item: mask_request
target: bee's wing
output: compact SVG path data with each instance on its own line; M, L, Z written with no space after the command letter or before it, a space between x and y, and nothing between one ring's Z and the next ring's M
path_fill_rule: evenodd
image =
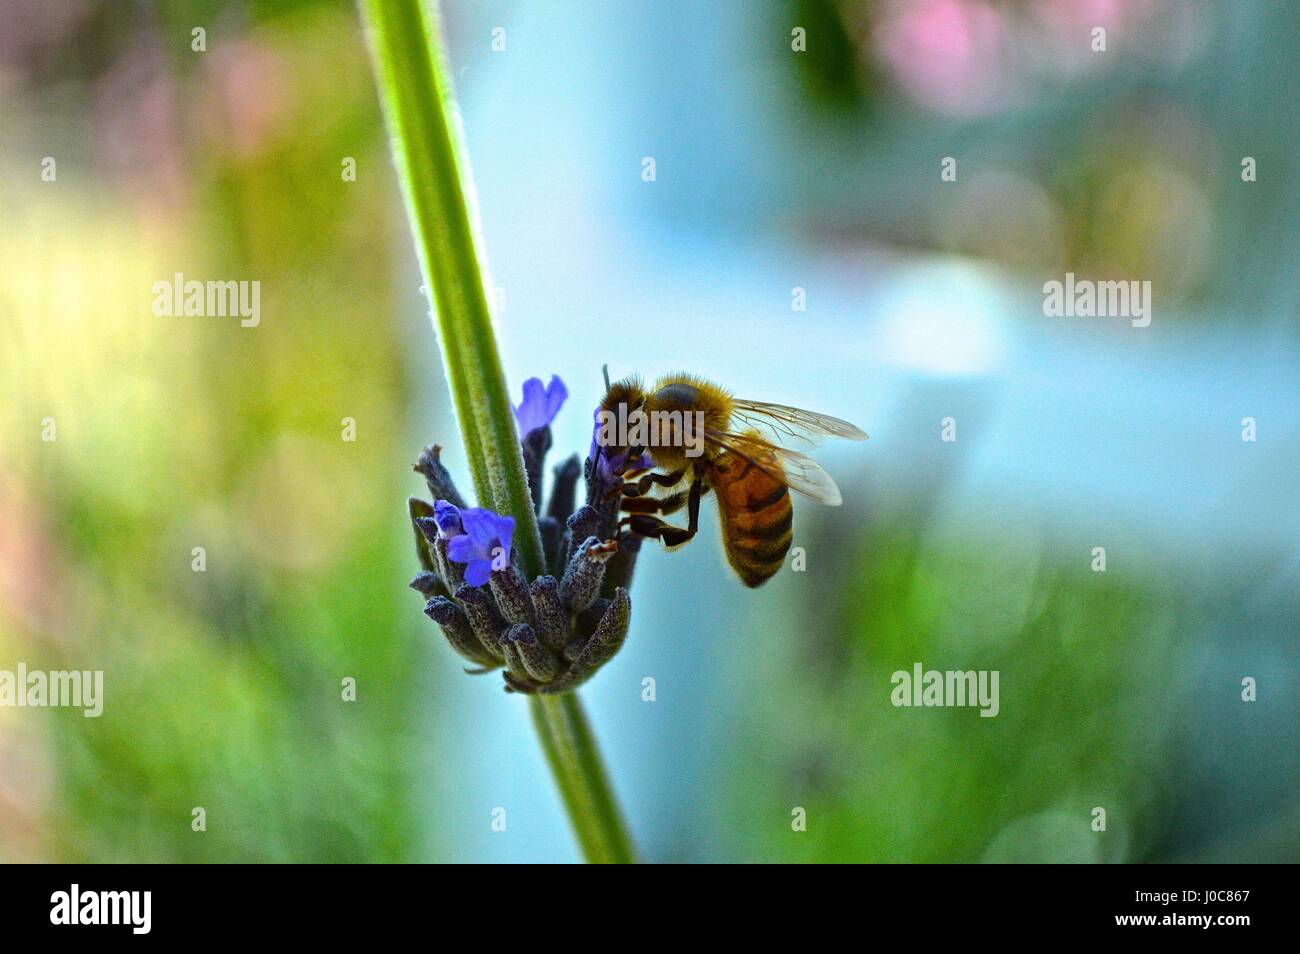
M733 403L733 418L770 436L775 444L794 443L798 446L814 447L827 437L837 437L858 441L867 439L867 435L855 425L835 417L784 405L736 399Z
M705 430L705 441L749 462L772 478L811 499L830 506L839 506L842 502L841 493L831 476L807 455L769 442L754 434L742 434Z

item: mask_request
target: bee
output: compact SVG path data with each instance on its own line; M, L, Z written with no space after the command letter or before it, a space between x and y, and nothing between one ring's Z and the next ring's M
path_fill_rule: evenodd
M843 499L834 481L810 456L785 444L813 447L828 436L865 441L867 434L841 419L788 406L734 398L729 391L705 379L686 373L669 373L646 388L635 375L610 384L606 373L606 394L597 415L633 417L638 411L652 422L648 432L661 440L602 441L601 453L614 464L615 485L610 492L621 494L619 526L643 537L656 538L670 550L683 545L697 533L701 499L711 491L717 500L726 559L747 587L758 587L778 572L791 545L793 512L789 489L829 506L839 506ZM687 527L675 526L662 518L687 508ZM656 420L670 422L657 432L653 424Z

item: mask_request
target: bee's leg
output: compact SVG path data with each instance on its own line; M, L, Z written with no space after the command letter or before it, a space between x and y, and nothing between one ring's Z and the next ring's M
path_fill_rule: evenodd
M645 468L627 471L614 475L617 481L610 486L604 495L606 499L623 495L627 488L635 489L636 484L627 482L626 478L639 476L645 472Z
M656 538L669 548L677 547L689 541L697 533L700 501L704 489L702 479L698 478L692 483L689 493L681 492L660 500L645 498L624 501L624 509L632 510L629 504L644 506L647 512L636 512L620 521L620 525L626 525L634 532L642 536ZM667 514L679 510L685 502L688 507L688 524L686 528L677 527L649 513Z
M623 511L630 514L653 514L666 515L674 513L682 509L686 505L688 496L687 491L680 491L663 498L645 497L624 497L620 505Z
M647 493L654 484L663 487L671 487L681 482L685 475L685 469L680 469L669 473L650 472L634 482L623 482L621 490L626 497L640 497Z
M688 521L689 531L692 536L697 532L701 497L706 490L702 475L697 475L691 486L688 501Z
M619 522L626 524L632 532L644 537L651 537L659 539L664 545L670 548L679 546L690 540L694 534L687 529L675 526L657 517L641 514L635 514Z

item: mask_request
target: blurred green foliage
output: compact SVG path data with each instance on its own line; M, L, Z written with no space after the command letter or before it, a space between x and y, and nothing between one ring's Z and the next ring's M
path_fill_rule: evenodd
M350 6L275 5L268 21L243 25L238 43L220 42L174 71L161 65L140 79L161 115L114 111L129 153L132 121L170 127L162 143L180 176L164 189L159 155L139 155L101 171L110 187L90 194L79 159L60 162L64 192L15 191L8 204L23 233L5 242L9 268L0 296L14 341L0 356L0 376L16 385L2 423L8 458L0 476L21 514L5 602L14 612L0 613L0 653L6 664L104 669L107 707L97 720L73 711L0 713L0 735L21 757L7 768L18 809L0 829L0 858L81 861L407 861L430 856L430 814L419 808L427 650L404 582L412 570L402 506L409 458L407 361L433 357L431 341L409 352L392 317L394 258L387 159L360 35ZM230 319L153 317L147 289L178 271L192 277L236 276L262 282L262 324L246 330ZM148 63L150 36L187 35L190 22L222 23L220 15L194 18L177 6L163 9L154 27L102 9L79 28L109 60L135 42ZM33 442L32 424L50 414L58 424L56 443ZM340 176L343 156L353 156L362 172L355 183ZM191 831L191 807L206 809L206 832ZM357 702L342 699L342 679L356 679ZM344 417L356 420L356 442L342 440ZM205 571L190 568L198 545L205 549Z
M1183 609L1158 581L1093 572L1086 562L1066 568L1033 538L930 535L897 518L876 526L867 547L822 539L817 552L842 544L854 556L795 617L771 629L790 633L748 678L755 687L756 715L732 759L727 805L744 809L719 815L752 860L911 862L1033 861L1088 862L1142 860L1160 824L1162 750L1188 676L1176 647ZM934 670L999 670L1000 712L983 718L977 708L895 708L889 701L894 671L911 672L916 661ZM808 813L805 833L776 822L792 812L791 797ZM1107 832L1092 832L1092 809L1106 809Z

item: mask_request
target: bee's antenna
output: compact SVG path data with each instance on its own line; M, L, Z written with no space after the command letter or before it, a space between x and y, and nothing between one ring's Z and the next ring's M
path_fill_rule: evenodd
M607 363L602 365L602 370L606 391L610 390L610 383Z

